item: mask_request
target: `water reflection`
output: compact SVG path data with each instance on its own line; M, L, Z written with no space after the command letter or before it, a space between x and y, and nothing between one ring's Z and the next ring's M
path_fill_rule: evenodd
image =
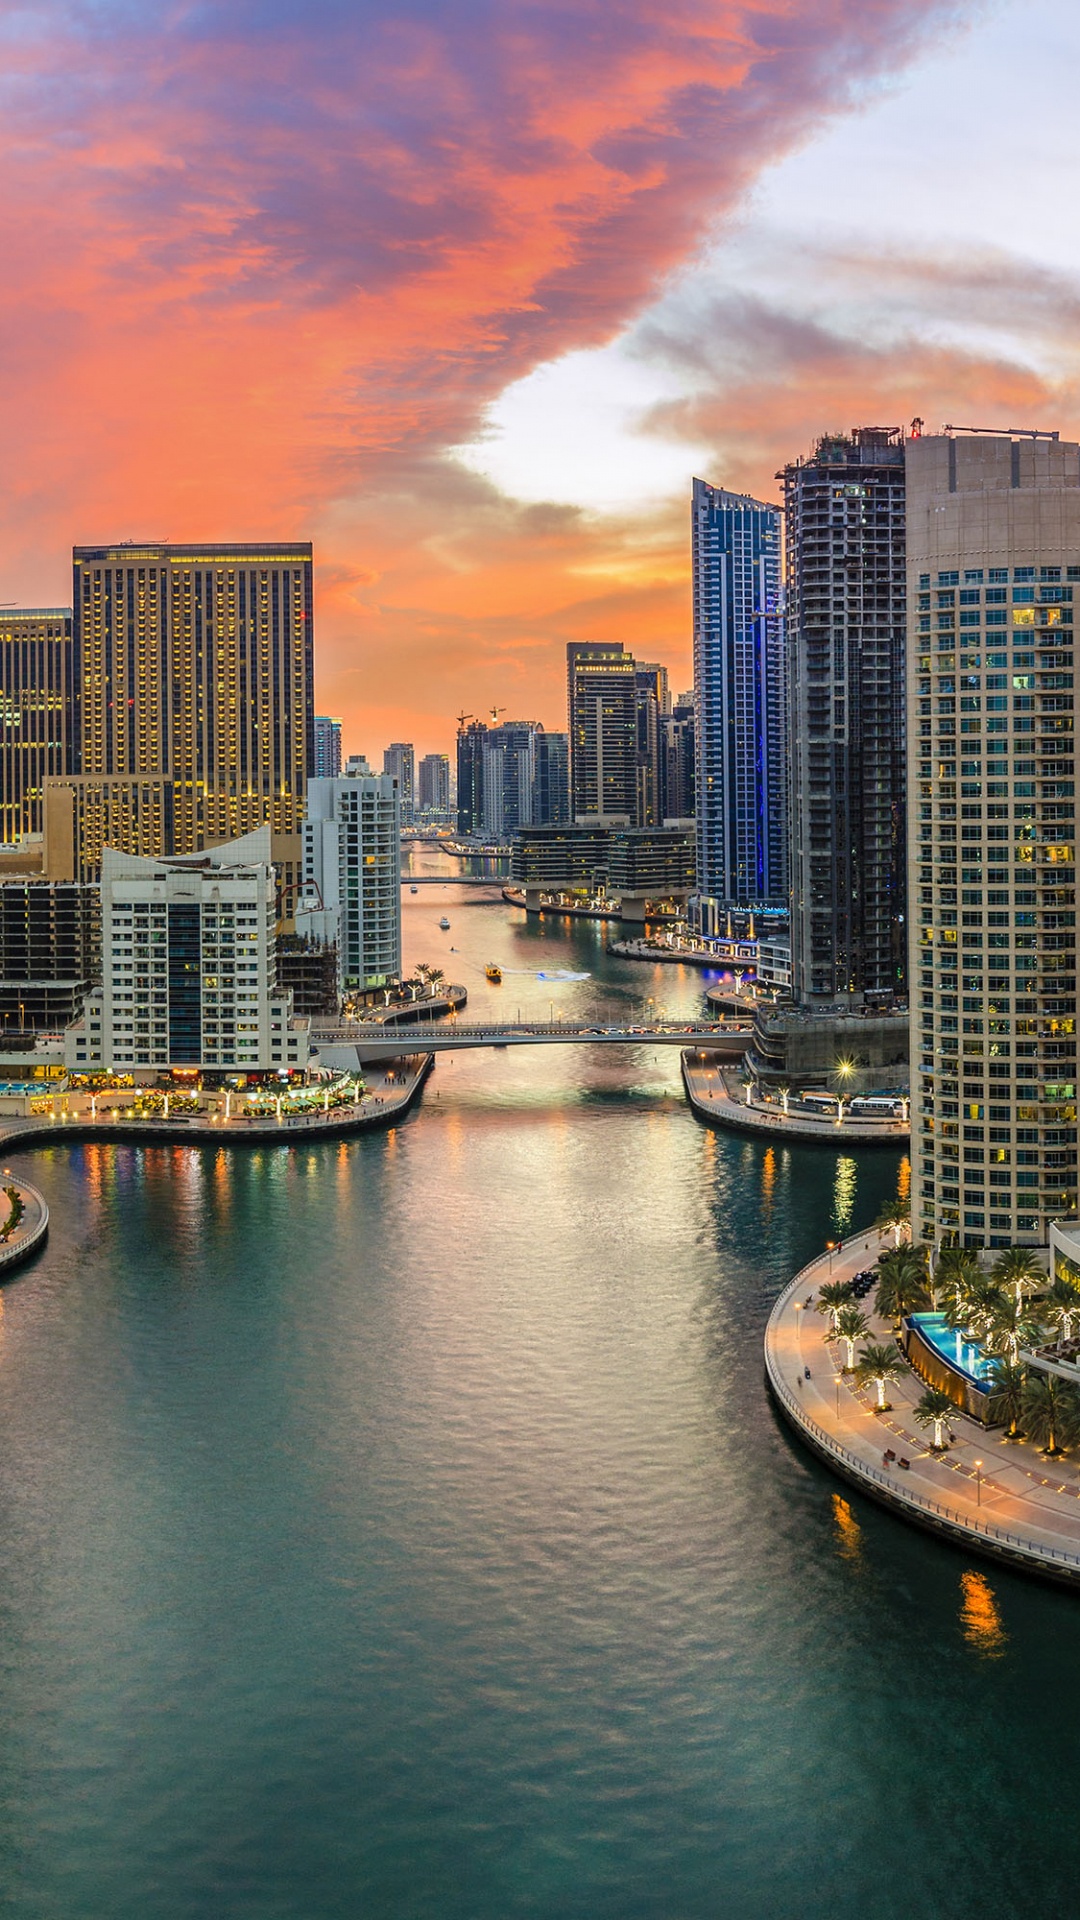
M848 1500L835 1492L832 1496L833 1516L837 1547L841 1558L859 1567L863 1566L863 1532L854 1515Z
M845 1237L853 1221L858 1169L856 1160L851 1155L841 1154L837 1158L834 1186L833 1221L839 1237Z
M1002 1657L1006 1649L1007 1639L994 1593L987 1579L981 1572L966 1571L960 1576L961 1594L960 1622L965 1639L972 1648L985 1658L996 1659Z

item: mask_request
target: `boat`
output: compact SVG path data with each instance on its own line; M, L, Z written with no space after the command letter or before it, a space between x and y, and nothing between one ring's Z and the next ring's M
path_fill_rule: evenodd
M450 924L449 919L445 916L441 916L439 923L440 930L450 930Z
M485 970L485 976L490 983L497 984L501 984L502 980L502 975L501 970L497 963L487 963Z
M418 894L418 888L415 884L410 887L411 894Z

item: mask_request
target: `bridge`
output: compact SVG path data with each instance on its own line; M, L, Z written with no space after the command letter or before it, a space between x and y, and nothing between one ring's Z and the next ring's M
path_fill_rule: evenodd
M503 886L507 884L509 877L508 870L500 873L461 875L422 875L405 872L401 873L401 884L413 887L428 886Z
M315 1031L311 1037L323 1064L348 1070L357 1065L408 1054L538 1045L676 1047L683 1050L705 1050L730 1063L740 1060L754 1031L751 1026L662 1023L628 1026L579 1024L574 1022L473 1025L451 1019L438 1023L386 1025L359 1022Z

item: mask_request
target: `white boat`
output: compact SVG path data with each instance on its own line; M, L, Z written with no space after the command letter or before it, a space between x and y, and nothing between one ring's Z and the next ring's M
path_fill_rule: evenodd
M439 926L441 930L450 930L450 924L449 920L446 916L440 917Z
M418 893L418 888L415 884L411 886L410 891L414 895Z

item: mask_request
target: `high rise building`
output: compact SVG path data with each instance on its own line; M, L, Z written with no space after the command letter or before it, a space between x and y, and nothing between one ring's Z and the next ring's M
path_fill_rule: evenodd
M340 776L342 761L341 736L342 723L340 719L316 714L313 721L314 733L314 757L311 772L314 777L335 778Z
M413 743L396 742L390 744L383 752L383 772L392 776L397 782L400 799L401 827L408 828L415 824L415 757Z
M71 610L64 608L0 610L0 842L7 845L44 830L44 789L46 778L72 772L76 747L71 723L75 708L75 675Z
M72 775L47 779L45 791L44 822L45 872L50 879L95 883L99 880L104 849L110 847L146 857L165 857L174 843L174 786L172 780L152 775Z
M617 645L574 642L567 645L568 703L571 773L571 809L574 820L582 824L633 826L638 808L637 765L637 685L635 660Z
M302 816L306 780L314 758L311 543L219 544L77 547L74 551L73 637L78 669L78 770L84 776L150 776L172 781L174 852L185 853L238 837L266 822L276 832L294 832Z
M435 825L447 824L450 820L451 790L450 760L448 755L433 753L422 757L419 763L419 819L425 823Z
M457 828L460 835L482 835L484 830L484 742L488 731L485 722L464 716L459 722L457 738Z
M535 743L536 761L533 803L533 825L566 825L570 818L569 775L569 743L567 733L538 730Z
M293 1017L289 998L276 992L274 876L269 825L229 845L213 847L195 856L154 860L106 848L100 870L102 986L87 997L82 1016L65 1033L65 1059L69 1069L153 1072L173 1068L226 1076L239 1072L274 1073L307 1068L309 1024Z
M959 432L908 441L909 816L911 927L913 1233L932 1244L955 1235L971 1246L1045 1243L1052 1217L1075 1210L1077 1191L1077 1000L1074 596L1080 600L1080 446L1046 435Z
M794 995L806 1005L885 1004L904 991L906 958L905 749L905 451L901 429L867 427L819 439L810 456L783 469L786 522L786 617L789 664L791 764L791 920Z
M536 765L536 744L539 728L531 722L506 722L488 729L483 742L483 824L486 838L502 841L522 827L532 824Z
M662 782L662 818L664 822L693 822L695 817L695 737L693 691L678 696L673 704L671 712L664 720L661 764Z
M311 781L308 794L308 813L303 827L305 900L296 913L296 936L335 940L341 996L381 988L401 975L401 795L394 774L375 775Z
M661 665L635 662L636 756L635 806L634 824L639 827L655 827L662 824L664 783L663 774L664 726L671 709L667 670Z
M715 933L720 909L786 907L788 898L789 758L785 640L780 607L780 514L777 507L694 480L692 503L692 540L698 903L702 930Z

